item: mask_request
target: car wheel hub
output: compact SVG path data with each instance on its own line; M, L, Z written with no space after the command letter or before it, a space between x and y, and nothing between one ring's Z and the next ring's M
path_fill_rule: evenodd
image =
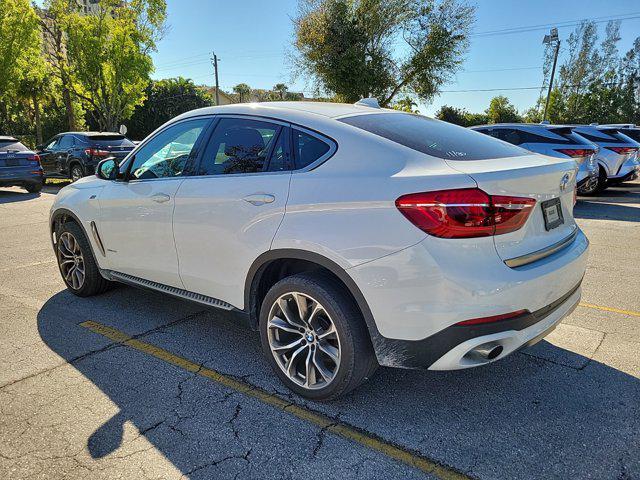
M272 306L269 313L267 325L267 337L271 352L279 367L289 379L301 387L313 390L323 388L330 384L335 378L340 365L341 353L340 339L334 323L327 311L318 301L308 295L297 292L290 292L279 297Z
M58 260L62 274L68 285L77 290L83 286L85 278L85 268L83 255L79 244L76 238L70 232L63 232L60 236L57 246L58 254Z

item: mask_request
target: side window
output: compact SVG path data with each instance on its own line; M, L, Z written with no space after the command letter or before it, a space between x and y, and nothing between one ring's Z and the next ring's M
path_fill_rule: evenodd
M330 146L326 143L316 137L299 130L293 129L293 146L295 158L296 169L301 169L316 161L330 150Z
M181 176L197 140L210 120L203 118L181 122L167 128L154 137L137 151L131 167L130 179L147 179L173 177Z
M57 145L60 138L61 137L54 137L49 143L45 145L44 150L50 150L54 149Z
M267 171L286 171L291 169L289 159L289 155L287 151L287 144L289 137L287 128L282 128L280 132L269 161Z
M504 136L505 137L501 138L509 143L516 145L520 145L522 143L520 135L518 130L514 129L505 129L504 132Z
M58 145L58 149L63 150L67 150L73 148L74 144L73 137L70 135L65 135L59 140Z
M265 165L282 127L271 123L249 119L229 118L222 118L218 123L207 146L198 171L198 175L213 175L261 172L265 170Z

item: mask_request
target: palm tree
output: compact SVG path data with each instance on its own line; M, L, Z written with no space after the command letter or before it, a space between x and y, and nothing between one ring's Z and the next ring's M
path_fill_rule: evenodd
M237 94L239 95L240 103L243 103L244 98L249 96L252 90L250 86L245 83L241 83L233 87L233 91Z
M288 90L288 88L285 84L281 83L277 83L273 88L273 91L278 92L280 96L280 100L284 100L286 94Z

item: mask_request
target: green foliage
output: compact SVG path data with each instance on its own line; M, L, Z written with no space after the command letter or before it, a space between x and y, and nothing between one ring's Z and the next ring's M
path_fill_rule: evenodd
M208 106L213 104L212 96L202 88L195 85L192 80L179 77L150 82L145 90L146 99L143 104L137 107L130 119L126 124L128 128L128 136L133 139L142 139L164 123L180 114L191 110Z
M489 107L486 111L488 123L500 123L521 122L522 118L518 113L514 105L510 103L507 97L503 96L496 96L491 101Z
M467 121L467 117L469 114L465 109L444 105L436 112L435 116L437 119L445 121L454 124L462 126L468 126Z
M468 35L474 16L474 9L455 0L300 0L298 16L294 20L297 71L311 75L320 90L336 95L341 101L354 102L364 97L375 96L383 107L389 105L397 94L403 92L429 102L461 65L468 46ZM401 43L406 48L397 48Z
M239 102L241 103L246 102L250 100L250 95L252 91L251 87L245 83L241 83L233 87L233 91L239 96Z
M412 98L408 97L404 97L392 105L392 108L398 110L410 113L420 114L419 110L416 108L417 104Z
M120 121L131 116L135 107L144 101L144 94L153 66L149 53L155 48L155 43L163 28L166 8L164 0L139 0L123 5L118 0L101 0L98 13L94 15L83 15L78 12L69 13L65 19L64 27L67 38L68 59L73 85L74 94L84 102L88 111L101 130L116 130Z

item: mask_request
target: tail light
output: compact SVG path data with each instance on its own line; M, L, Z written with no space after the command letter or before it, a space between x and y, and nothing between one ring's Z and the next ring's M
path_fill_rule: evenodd
M472 319L459 322L454 325L466 326L482 324L491 323L503 320L506 320L518 317L529 313L529 310L520 310L504 314L486 317Z
M396 206L405 217L418 228L431 235L442 238L470 238L506 234L517 230L524 225L536 201L529 197L492 196L477 188L472 188L408 194L396 199Z
M590 149L556 149L554 150L561 153L574 158L585 157L593 154L597 151L596 150Z
M34 154L27 157L27 160L31 161L34 165L41 166L40 160L40 156L36 154Z
M628 154L632 154L639 150L637 149L639 148L631 147L604 147L609 150L613 151L618 154L624 155Z
M84 150L86 155L93 157L107 157L110 153L109 151L92 148L88 148Z

